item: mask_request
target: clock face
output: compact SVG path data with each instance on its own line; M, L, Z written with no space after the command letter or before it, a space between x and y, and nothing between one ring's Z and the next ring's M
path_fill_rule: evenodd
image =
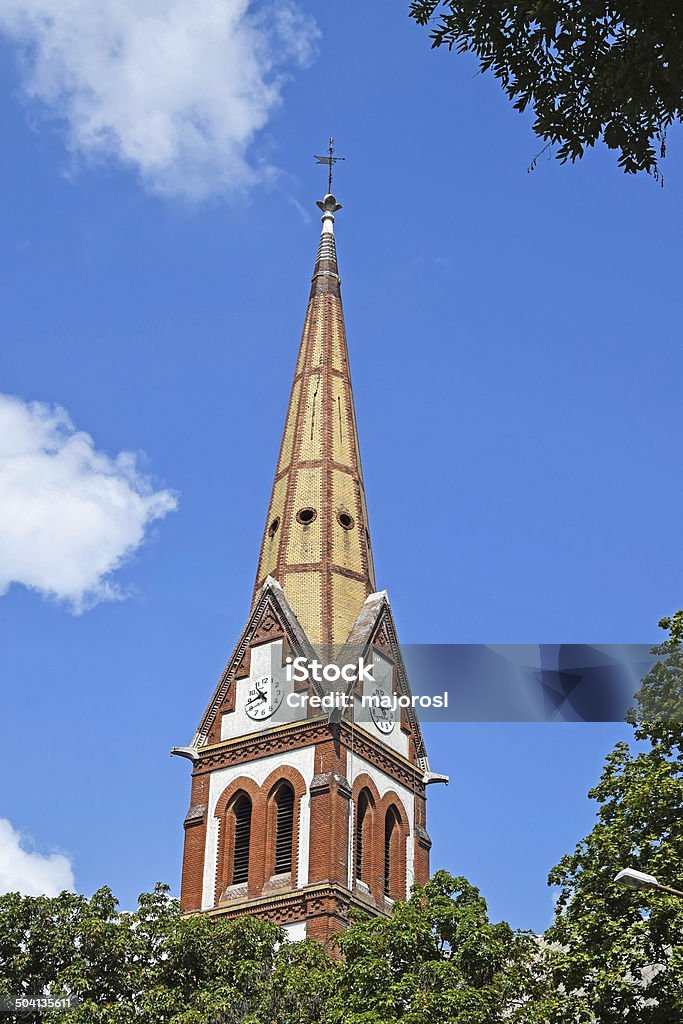
M394 728L396 719L393 707L377 706L371 705L371 716L376 727L382 734L390 734ZM380 700L393 699L392 691L376 685L372 692L372 696L379 698Z
M259 679L252 681L247 693L245 704L245 710L248 717L256 721L262 721L272 716L282 702L284 694L281 681L265 675Z

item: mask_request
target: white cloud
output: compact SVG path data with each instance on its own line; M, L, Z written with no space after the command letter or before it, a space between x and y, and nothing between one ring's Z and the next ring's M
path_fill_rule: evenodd
M96 450L91 436L75 429L64 409L35 402L29 404L14 396L0 395L0 595L14 582L68 602L75 612L81 612L102 600L122 597L110 574L142 544L148 524L178 507L176 497L168 490L154 491L148 478L138 470L135 453L123 451L114 458Z
M7 819L0 818L0 893L17 892L30 896L57 896L62 890L74 890L74 878L71 863L65 855L56 853L45 855L25 848L25 840L13 827Z
M77 156L115 158L138 171L152 192L198 198L243 188L271 171L251 159L250 145L280 102L286 70L311 61L319 33L313 20L289 0L271 0L271 6L256 11L250 0L0 0L0 30L18 45L22 54L23 86L27 97L42 102L66 123L68 148Z

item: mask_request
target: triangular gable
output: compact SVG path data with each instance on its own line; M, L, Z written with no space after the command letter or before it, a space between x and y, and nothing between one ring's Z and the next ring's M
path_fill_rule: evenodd
M413 697L391 610L387 591L381 591L368 596L354 624L338 660L343 663L365 655L373 648L392 661L396 669L396 682L398 694ZM417 764L425 773L429 771L429 765L419 721L414 708L410 706L404 709L411 730L415 747Z
M234 681L249 674L250 650L260 644L283 638L294 656L304 655L308 660L315 657L314 650L289 604L279 583L271 577L267 577L247 623L218 683L192 742L191 748L199 748L208 742L219 711L232 709L229 701L234 698Z

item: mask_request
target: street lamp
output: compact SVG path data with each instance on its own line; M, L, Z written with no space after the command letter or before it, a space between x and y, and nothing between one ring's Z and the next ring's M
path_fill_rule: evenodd
M631 868L621 869L614 879L614 882L635 890L647 890L652 889L663 892L683 898L683 891L662 884L653 876Z

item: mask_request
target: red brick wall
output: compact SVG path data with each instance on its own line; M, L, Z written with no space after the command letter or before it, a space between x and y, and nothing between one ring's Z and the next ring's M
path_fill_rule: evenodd
M395 791L389 790L382 799L368 774L358 776L351 791L346 779L347 749L333 734L315 745L313 780L310 789L310 837L308 885L314 887L330 883L337 893L303 903L298 912L306 916L309 936L325 939L345 926L348 900L359 900L371 912L390 913L392 904L385 894L384 864L386 815L390 806L396 809L398 824L392 844L391 898L406 898L406 864L409 829L406 811ZM240 905L245 913L244 900L250 900L248 910L277 921L298 920L291 905L283 919L280 896L296 893L300 852L298 848L301 799L306 795L306 782L297 770L285 764L273 771L261 787L248 778L250 760L244 764L245 775L233 781L222 793L214 812L219 820L218 857L213 908L229 913L231 904ZM207 824L206 809L211 772L198 766L192 782L192 812L187 818L181 899L184 911L200 910L201 906ZM273 877L275 832L274 791L284 778L293 786L294 796L292 875ZM248 794L252 802L249 876L247 885L225 892L231 882L233 833L230 804L241 790ZM350 837L353 876L355 841L349 834L349 804L352 799L355 808L362 788L369 792L371 803L366 824L367 836L364 846L363 886L354 878L348 890ZM425 828L426 802L422 787L414 791L414 881L423 885L429 878L429 840ZM340 898L337 886L347 891L348 898Z

